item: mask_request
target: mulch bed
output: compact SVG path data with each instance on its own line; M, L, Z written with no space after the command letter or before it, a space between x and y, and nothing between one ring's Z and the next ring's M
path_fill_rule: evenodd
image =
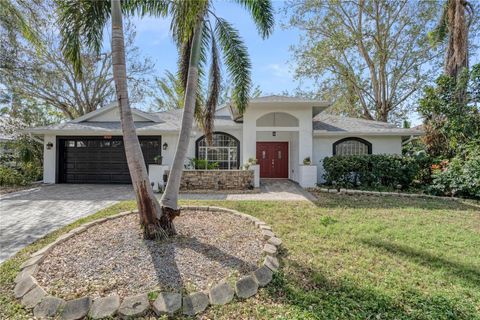
M47 255L36 276L39 283L48 293L64 299L71 299L88 295L94 298L116 293L122 297L158 290L167 291L195 291L208 289L212 284L217 283L223 279L246 274L256 269L261 259L264 242L260 230L246 220L230 214L221 212L183 210L181 216L174 219L178 235L165 241L155 241L143 240L138 215L134 214L111 220L95 226L54 247Z
M31 185L21 186L1 186L0 189L0 195L4 195L15 192L31 189L35 187L35 185L33 185L29 184Z

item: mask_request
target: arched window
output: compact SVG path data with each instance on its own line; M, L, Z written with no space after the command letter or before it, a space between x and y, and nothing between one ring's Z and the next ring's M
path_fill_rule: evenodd
M205 136L203 136L196 141L196 158L205 160L209 163L218 163L220 169L238 169L239 167L240 145L239 140L229 134L221 132L213 132L213 140L211 145L208 144Z
M357 155L372 154L372 144L369 142L363 139L355 137L346 138L336 141L333 145L333 155Z

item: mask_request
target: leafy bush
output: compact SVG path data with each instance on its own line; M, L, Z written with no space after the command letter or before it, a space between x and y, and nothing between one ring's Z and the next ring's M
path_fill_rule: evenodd
M433 175L433 182L429 189L430 192L437 195L445 195L465 197L480 199L480 152L478 151L467 156L464 160L462 157L458 156L449 161L445 161L438 165L434 166Z
M5 166L0 166L0 186L15 186L24 185L28 184L28 180L17 170L13 168Z
M416 157L405 157L394 155L354 155L350 156L338 156L328 157L324 159L323 164L325 171L324 177L327 184L342 187L350 188L360 186L374 188L383 187L396 188L399 186L403 189L410 187L420 172L420 165Z
M219 164L216 162L210 163L206 160L205 159L201 159L193 158L191 161L192 166L194 169L205 170L205 169L210 170L218 169L219 168Z
M24 178L29 182L41 180L42 176L43 176L42 167L38 166L37 164L32 162L27 162L29 163L23 163L20 168L20 170Z
M423 96L419 101L418 111L424 120L423 128L425 131L425 136L421 138L425 144L425 149L431 156L449 159L462 153L470 142L474 141L478 145L480 142L480 114L478 106L478 102L480 97L480 64L475 64L469 71L466 67L458 77L451 77L444 75L440 76L436 81L434 86L427 86L424 90Z

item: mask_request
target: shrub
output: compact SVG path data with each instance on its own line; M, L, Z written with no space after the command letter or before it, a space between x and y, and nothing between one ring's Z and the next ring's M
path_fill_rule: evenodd
M433 175L432 174L433 180L432 184L429 188L430 192L437 195L445 195L465 197L480 199L480 152L477 151L463 159L462 157L458 156L449 161L444 161L441 165L434 166Z
M24 185L28 184L28 180L17 170L13 168L5 166L0 166L0 186L13 186Z
M403 189L410 187L420 171L420 167L419 162L416 157L405 157L394 155L354 155L350 156L338 156L328 157L324 159L323 164L325 171L324 177L327 184L348 188L360 186L375 188L382 187L396 188L399 186Z
M23 163L20 168L20 170L22 174L26 181L31 182L41 180L42 176L43 176L42 167L39 166L32 162L27 162L29 163Z
M217 169L219 168L219 164L216 162L210 163L206 160L204 159L200 159L194 158L190 160L194 169L205 170L205 169L210 170Z

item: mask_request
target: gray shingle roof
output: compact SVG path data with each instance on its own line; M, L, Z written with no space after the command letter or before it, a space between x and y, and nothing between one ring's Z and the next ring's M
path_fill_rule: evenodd
M268 96L264 96L251 99L250 100L251 103L255 103L286 102L290 102L303 103L301 102L310 103L316 103L324 105L329 103L322 101L313 99L309 99L301 97L296 97L277 95L270 95Z
M99 134L112 132L121 132L121 122L104 122L92 121L74 122L70 121L49 126L30 129L30 133L40 133L60 131L85 133L93 134L97 133ZM148 113L152 116L158 117L159 122L148 122L150 121L134 122L138 133L155 131L166 132L176 132L180 130L183 109L169 111ZM215 119L215 126L219 127L230 126L240 126L228 117L222 116L217 116Z
M403 129L389 123L346 117L324 113L319 113L313 119L313 130L316 135L327 134L343 134L347 133L358 134L367 134L420 135L423 131L416 129ZM49 126L30 129L29 131L34 134L53 133L61 134L63 132L83 134L96 134L121 133L121 127L120 122L99 122L89 121L89 118L84 121L72 121ZM183 110L181 109L161 112L148 112L137 110L140 114L148 116L153 121L137 122L135 124L138 132L176 132L180 130ZM271 95L252 99L251 103L278 103L287 102L304 103L312 105L316 103L326 103L319 101L300 98L276 95ZM227 127L236 128L240 128L242 125L236 122L229 116L215 116L215 127L223 128Z
M404 133L405 135L416 134L421 134L422 132L416 129L407 129L399 128L394 124L377 121L347 117L323 113L321 113L313 118L313 129L318 133L322 132L333 133L363 133L367 134L369 133L376 134L374 133L385 134L400 134Z

